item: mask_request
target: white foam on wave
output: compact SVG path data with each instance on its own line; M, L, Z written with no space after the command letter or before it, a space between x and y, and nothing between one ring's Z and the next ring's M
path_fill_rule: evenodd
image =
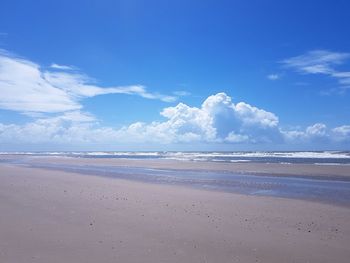
M211 159L218 158L308 158L323 159L328 158L333 159L337 158L350 159L350 152L334 152L330 151L316 152L301 151L303 152L174 152L176 153L171 152L167 152L164 154L168 157L175 156L185 158L213 158Z
M229 161L233 163L244 162L251 162L251 160L241 159L237 160L231 160Z
M104 151L74 152L70 152L64 151L66 152L0 152L0 155L9 155L13 154L20 155L39 155L62 156L113 156L124 156L127 158L146 156L144 157L154 157L164 159L182 160L203 161L220 161L224 160L234 162L238 162L249 161L244 158L289 158L312 159L350 159L350 152L328 151L310 151L288 152L212 152L160 152L156 151L150 152L139 152L117 151ZM235 158L237 159L230 159Z
M90 152L87 154L91 155L106 155L123 156L158 156L159 154L159 152L96 152Z
M337 166L341 165L342 166L346 165L350 165L349 163L334 163L329 162L325 163L314 163L315 165L326 166L324 165L328 166L327 165Z

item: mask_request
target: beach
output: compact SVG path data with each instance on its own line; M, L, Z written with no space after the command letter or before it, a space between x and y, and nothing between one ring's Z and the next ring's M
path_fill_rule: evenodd
M128 1L6 1L1 1L0 32L0 263L350 263L350 1Z
M325 166L269 164L222 164L149 160L128 160L56 157L32 157L28 159L33 166L8 162L19 157L7 156L0 165L0 262L195 262L348 262L350 255L350 210L348 206L331 204L315 201L267 196L248 195L222 191L214 191L181 185L163 184L88 174L63 170L56 167L35 167L35 164L86 165L124 167L145 167L157 169L175 169L179 173L184 170L216 170L246 173L286 175L323 177L349 178L349 166Z

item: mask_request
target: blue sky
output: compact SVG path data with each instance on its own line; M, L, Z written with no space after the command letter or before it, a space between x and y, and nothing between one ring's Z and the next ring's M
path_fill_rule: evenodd
M350 56L349 15L350 5L348 1L154 1L5 1L1 2L0 21L0 150L154 150L247 150L350 149Z

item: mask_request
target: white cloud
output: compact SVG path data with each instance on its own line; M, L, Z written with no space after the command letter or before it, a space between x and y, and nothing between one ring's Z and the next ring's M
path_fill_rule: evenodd
M53 144L87 143L102 142L111 142L117 139L115 130L107 127L100 127L96 122L94 117L87 113L84 113L77 111L68 112L56 117L48 118L43 118L21 125L12 124L8 125L0 124L0 142L5 143L20 144L24 143L37 144L42 144L46 143Z
M102 88L92 84L87 84L94 82L90 78L86 76L81 74L77 74L62 72L44 72L43 74L45 79L52 85L57 88L62 90L69 94L71 98L78 99L86 97L93 97L98 95L111 94L120 94L137 95L149 99L158 99L167 102L172 102L176 100L176 97L164 95L156 93L149 93L144 86L140 85L125 86L117 87L112 87Z
M194 107L181 103L173 107L164 108L161 115L167 119L162 122L155 122L147 123L137 122L118 130L105 127L100 127L97 123L95 118L90 114L75 110L65 112L59 116L48 118L40 118L33 122L22 125L2 125L0 131L0 137L2 141L11 139L18 142L22 141L35 142L41 141L46 142L94 141L101 140L119 142L121 141L138 142L173 143L184 142L229 142L233 143L252 142L258 142L265 141L268 133L272 135L277 132L278 118L273 114L240 101L237 105L231 102L231 98L224 93L220 93L210 96L205 100L200 108ZM259 138L260 131L263 139ZM269 140L273 140L272 136Z
M350 125L344 125L342 126L337 127L333 129L332 130L332 131L334 135L333 137L334 137L336 141L350 141Z
M75 70L78 68L71 66L63 65L55 64L57 63L53 63L49 66L54 69L65 70Z
M251 142L274 141L277 130L278 119L274 114L252 106L243 102L236 104L232 103L231 98L224 93L218 93L218 94L210 96L203 102L200 108L194 107L181 103L174 107L165 108L160 114L168 119L167 121L159 123L153 123L149 125L143 125L139 132L140 134L151 131L156 133L155 137L167 138L167 140L178 142L190 140L212 142L225 142L223 141L236 142L249 141L248 138L252 138Z
M332 129L328 128L325 124L321 123L315 123L315 124L308 126L305 130L301 130L281 131L284 136L287 143L307 143L314 142L331 143L329 144L336 143L341 143L350 142L350 125L345 125L336 127Z
M270 74L266 77L270 80L278 80L280 77L280 75L276 74Z
M331 77L336 78L339 84L340 84L340 88L344 91L344 87L350 86L350 71L338 71L335 66L343 64L350 58L350 53L338 52L333 52L325 50L313 50L315 51L310 51L305 54L283 60L282 62L286 67L294 69L299 72L305 74L320 74L327 75Z
M94 116L91 114L86 112L76 111L69 111L71 112L66 112L63 114L56 117L47 118L46 120L55 121L63 121L82 122L95 122L96 120L95 116Z
M334 65L338 65L344 63L344 61L350 57L349 53L332 52L324 50L313 50L315 51L310 51L305 54L287 59L281 61L288 67L293 68L303 73L318 74L330 74L334 72L333 67Z
M236 134L235 132L230 132L226 138L225 137L225 141L233 143L237 143L248 142L249 140L249 136L240 134Z
M240 102L236 104L232 103L231 98L224 93L218 93L218 94L208 97L206 101L202 104L202 109L209 114L213 121L213 126L216 130L216 135L219 140L226 138L230 139L229 133L239 134L250 137L249 142L253 143L272 142L277 142L281 140L281 135L278 129L278 117L272 113L250 105L244 102Z
M186 143L196 143L214 144L223 143L244 144L279 143L287 145L292 144L304 145L314 142L327 142L334 143L350 142L350 125L345 125L329 129L325 124L317 123L302 130L293 130L285 131L280 128L277 115L250 105L244 102L234 104L229 96L224 93L218 93L207 98L200 107L194 107L181 103L173 107L164 108L161 114L166 120L148 123L137 122L119 129L114 129L110 127L102 127L93 115L79 110L68 111L51 118L39 116L37 120L21 125L7 124L0 124L0 143L20 144L25 143L36 144L67 145L78 144L85 145L100 144L115 145L126 144L137 145L141 143L167 144Z
M81 105L63 90L57 88L50 84L43 76L43 74L40 70L38 65L23 59L5 56L0 54L0 108L10 110L25 112L60 112L80 109Z
M328 130L326 125L322 123L316 123L305 128L307 129L303 130L299 130L281 131L284 135L287 141L292 142L306 142L314 140L323 139L325 139L329 134Z
M274 114L261 109L259 109L248 104L243 102L241 102L237 104L235 108L236 114L242 121L245 126L258 126L262 128L273 128L277 127L278 123L278 117Z
M181 96L179 97L184 96L188 96L192 94L190 92L181 90L182 91L174 91L173 94L177 96Z
M139 85L116 87L109 87L105 88L95 85L93 80L87 76L83 74L75 72L60 71L64 66L53 64L55 71L44 70L37 64L25 59L19 58L5 51L0 50L0 108L3 109L17 111L28 114L43 113L53 113L77 110L82 108L80 101L81 99L105 94L124 94L135 95L150 99L155 99L167 102L172 102L176 100L176 97L155 93L148 92L144 86Z
M327 128L325 124L321 123L317 123L311 126L307 127L306 131L306 135L313 137L322 137L326 136L326 134Z
M148 92L144 86L138 85L115 87L101 87L91 78L77 71L69 71L68 66L53 64L54 70L46 70L35 63L0 50L0 109L17 111L32 117L35 120L22 125L10 124L0 124L0 142L8 144L34 143L62 144L81 143L88 145L92 143L106 143L110 145L121 143L129 143L134 144L151 142L156 144L197 143L233 143L237 144L279 143L306 143L314 141L345 142L350 142L350 125L339 126L332 129L321 123L317 123L308 127L304 130L294 130L284 131L279 126L279 118L273 113L244 102L233 103L230 97L224 93L220 93L207 97L199 108L181 103L175 106L164 108L160 113L164 120L150 123L137 122L119 129L101 126L93 115L82 110L81 99L107 94L123 94L134 95L149 99L155 99L167 102L172 102L179 96L189 95L184 91L173 92L177 96L169 96L161 94ZM306 72L324 72L336 64L342 63L346 56L342 53L328 54L320 52L322 56L314 63L301 62L305 57L288 61L301 67ZM332 73L327 73L345 83L350 77L350 73L336 71L332 69ZM315 66L311 71L310 66Z

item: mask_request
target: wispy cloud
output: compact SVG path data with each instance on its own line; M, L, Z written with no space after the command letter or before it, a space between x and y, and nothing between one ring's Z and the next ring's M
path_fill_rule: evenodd
M336 71L332 67L336 65L343 64L350 56L350 54L348 53L333 52L324 50L313 50L301 55L283 60L282 63L288 67L293 68L297 70L302 73L311 74L330 74Z
M350 57L350 53L340 52L333 52L325 50L313 50L301 55L286 59L280 62L286 67L293 69L300 73L305 74L321 74L329 76L338 80L339 90L346 90L347 87L350 86L350 71L343 71L337 70L337 66L345 64Z
M73 66L61 65L54 63L53 62L50 66L50 68L62 70L76 70L77 68Z
M280 75L278 74L271 74L267 75L267 77L268 79L273 81L276 80L280 79Z
M179 91L174 91L173 94L180 97L183 96L187 96L191 95L191 93L187 91L181 90Z
M50 66L55 70L46 70L36 63L16 56L4 50L0 50L0 108L3 109L17 111L27 114L64 112L83 109L80 101L85 98L108 94L123 94L134 95L149 99L160 100L166 102L172 102L176 100L177 96L165 95L147 91L146 87L139 85L108 87L102 87L97 85L91 78L80 72L74 71L70 71L74 67L54 64Z

